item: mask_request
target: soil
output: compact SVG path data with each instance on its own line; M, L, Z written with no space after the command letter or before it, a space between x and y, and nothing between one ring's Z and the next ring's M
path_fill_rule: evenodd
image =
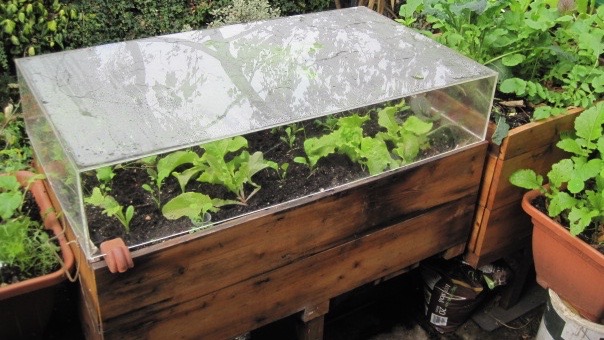
M312 174L307 166L293 162L294 157L304 156L303 145L304 139L324 134L325 130L313 121L301 123L305 130L299 133L292 147L280 138L285 135L283 130L266 130L246 135L249 152L262 151L265 159L271 160L279 164L288 163L287 175L283 179L274 169L265 169L256 174L253 179L262 188L244 205L231 205L222 207L218 212L210 214L212 222L223 221L270 206L321 191L368 176L368 171L342 154L333 154L320 160ZM150 181L147 171L141 164L133 163L114 169L116 175L112 181L110 194L124 206L133 205L135 209L135 214L131 222L129 234L116 219L106 216L100 208L87 205L86 212L91 240L97 245L106 240L118 237L122 237L127 245L132 246L159 239L192 231L195 227L186 216L177 220L169 220L163 217L149 193L141 189L142 185ZM213 198L235 199L234 195L221 186L191 180L187 186L186 191L201 192ZM419 158L426 158L456 148L456 142L453 138L453 132L431 140L431 149L423 151ZM163 204L181 193L177 180L172 175L164 181L161 190L161 200ZM84 192L92 192L92 188L100 184L93 173L83 177ZM378 132L377 117L373 120L366 122L363 127L365 135L373 136ZM246 194L252 192L253 186L246 186ZM202 149L192 148L201 155Z
M527 124L531 121L534 110L534 107L530 106L525 100L509 97L496 97L493 101L492 113L490 117L491 122L496 123L499 117L504 117L511 130L512 129Z

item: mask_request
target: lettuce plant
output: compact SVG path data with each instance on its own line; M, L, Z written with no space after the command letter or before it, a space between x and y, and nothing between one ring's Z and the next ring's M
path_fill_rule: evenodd
M238 136L233 138L221 140L200 146L205 151L198 162L203 170L197 180L203 182L222 185L237 196L237 198L242 204L246 204L249 199L259 191L261 187L253 181L252 177L260 171L267 168L271 168L278 172L278 167L277 163L264 159L263 153L258 151L251 154L246 150L240 151L247 147L247 141L244 137ZM245 184L249 184L254 187L253 191L249 194L245 192ZM230 158L229 154L237 151L241 152Z
M366 167L371 176L386 171L414 161L422 149L428 146L428 134L432 129L433 123L424 121L413 115L401 122L397 116L400 112L408 109L404 101L398 104L382 108L378 113L378 123L385 131L379 132L375 137L365 136L363 128L363 124L371 119L369 115L361 116L357 114L337 119L337 128L321 137L309 138L304 142L305 157L295 157L294 162L307 165L312 173L320 159L335 153L346 155L350 160ZM389 144L395 145L389 148Z
M362 116L355 114L350 116L339 118L337 122L337 128L330 133L319 137L309 138L304 141L304 149L306 157L295 157L293 162L308 165L312 173L315 169L317 164L320 159L334 153L344 154L352 161L362 165L367 168L370 174L376 174L381 172L390 167L394 161L391 156L385 144L380 140L364 136L362 125L371 118L367 115Z
M406 109L406 106L388 106L378 112L378 124L386 129L386 132L377 133L377 137L385 141L391 141L394 145L392 152L401 160L397 163L401 165L410 163L415 160L421 150L429 146L427 135L432 129L433 123L424 121L415 116L410 116L401 124L396 118L396 114L402 109Z
M213 199L207 195L196 192L185 192L175 197L166 203L161 210L165 218L172 220L187 216L196 227L203 227L209 224L209 212L217 212L221 206L232 204L237 204L240 202L229 200Z
M151 194L154 201L159 209L162 205L161 198L161 190L164 180L171 175L176 168L184 164L190 164L199 157L195 152L188 150L184 150L171 153L161 159L157 160L155 156L151 158L146 158L145 162L149 165L147 172L151 181L142 185L143 189ZM181 182L181 189L184 193L184 186ZM155 168L154 168L150 165L155 165Z
M565 136L557 143L558 147L570 153L570 157L561 160L552 166L551 170L546 174L550 186L544 186L544 178L531 169L521 169L511 175L510 182L515 185L529 190L538 189L545 196L548 215L563 224L568 223L571 235L577 235L589 231L593 233L592 241L599 243L604 243L604 109L604 101L582 112L576 119L574 134L570 136Z
M251 154L246 150L248 143L244 137L238 136L205 144L200 146L205 152L200 156L191 151L179 151L170 155L171 159L170 165L166 164L163 171L159 170L165 178L171 172L177 179L183 193L188 182L199 174L197 181L221 185L235 194L240 203L245 205L249 199L262 188L253 181L252 177L261 170L269 168L279 171L277 163L264 159L262 151ZM176 166L190 163L189 167L179 172L173 171ZM255 189L250 193L246 193L245 188L247 183Z

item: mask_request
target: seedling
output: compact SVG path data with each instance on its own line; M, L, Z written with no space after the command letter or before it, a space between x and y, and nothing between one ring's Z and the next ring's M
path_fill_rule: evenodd
M271 168L278 171L278 167L277 163L263 159L263 153L258 151L250 155L247 150L242 151L227 161L227 156L231 153L247 148L247 141L244 137L239 136L232 138L218 141L202 145L201 148L205 150L199 161L203 171L197 180L203 182L222 185L237 196L237 198L243 205L262 188L253 181L252 177L260 171L267 168ZM245 184L249 184L254 187L253 191L247 195L245 191Z
M295 123L292 123L284 128L285 135L280 137L280 139L288 145L291 150L294 146L295 142L297 138L296 135L301 132L303 133L305 131L303 127Z
M165 179L178 167L185 164L193 163L194 160L198 158L197 154L195 152L187 150L188 151L179 151L171 153L156 162L154 170L153 167L148 167L147 170L151 182L142 185L143 189L151 194L154 201L159 210L161 207L161 188ZM186 183L184 184L181 183L181 189L184 193Z
M133 206L131 205L124 209L124 207L111 196L103 193L97 186L93 190L92 195L84 199L85 202L93 206L103 209L103 213L110 217L116 217L123 226L127 233L131 232L130 231L130 221L132 220L135 210Z
M425 122L415 116L410 116L402 123L398 122L396 115L400 109L404 109L404 106L388 106L378 112L378 124L386 129L386 132L379 132L376 137L385 141L389 141L394 144L393 153L400 158L400 165L407 164L415 160L421 150L429 146L427 142L427 134L432 130L433 122Z
M281 180L285 180L287 176L287 172L289 168L289 163L286 162L279 165L278 171L279 177L280 175Z
M165 218L172 220L187 216L189 218L195 227L200 228L208 227L210 224L210 212L217 212L221 206L232 204L238 204L241 202L229 200L213 199L204 194L195 192L187 192L179 195L167 202L162 209L162 213Z
M111 191L111 182L113 178L114 178L116 174L111 166L108 166L96 169L96 178L98 179L99 183L99 188L103 193L107 193Z
M332 115L320 119L316 119L314 122L316 125L322 127L326 132L330 132L334 131L337 127L338 119Z

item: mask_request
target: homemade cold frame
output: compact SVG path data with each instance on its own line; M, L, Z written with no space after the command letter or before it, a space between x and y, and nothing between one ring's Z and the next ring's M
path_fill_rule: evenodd
M432 255L456 256L462 252L469 237L486 150L485 134L496 81L496 73L413 31L363 7L358 7L112 44L16 60L26 124L38 164L46 174L57 208L61 211L80 264L84 317L89 338L194 337L209 339L227 339L292 314L303 311L302 318L319 333L322 317L329 310L329 299L368 282L392 275ZM467 135L455 148L377 175L362 178L225 221L216 221L212 228L192 234L168 235L145 244L128 245L136 266L122 274L110 274L97 245L90 240L83 200L82 176L89 171L218 140L404 98L416 100Z

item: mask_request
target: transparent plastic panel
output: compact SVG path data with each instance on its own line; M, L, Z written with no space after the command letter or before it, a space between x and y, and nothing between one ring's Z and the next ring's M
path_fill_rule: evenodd
M27 132L34 151L36 162L42 167L48 181L62 207L62 212L72 225L77 238L82 241L83 248L86 254L90 256L95 250L93 244L89 242L89 235L84 218L80 176L79 171L65 152L62 142L57 136L52 126L46 118L27 85L19 75L21 103L23 109Z
M69 220L78 232L89 258L95 257L95 246L103 237L89 225L90 205L84 202L98 185L97 170L109 166L118 173L131 165L142 173L138 186L148 182L150 165L140 160L153 156L166 157L169 152L188 150L203 156L203 145L239 136L251 136L255 133L272 134L272 130L282 131L286 140L295 126L314 126L319 120L328 125L340 118L369 115L373 117L368 134L375 137L379 131L377 112L387 107L396 107L398 125L411 115L431 124L429 135L411 150L390 151L407 160L388 163L382 170L389 171L416 165L484 140L496 79L495 72L365 7L345 9L163 36L20 59L16 61L22 89L30 102L24 108L28 131L40 162L43 166ZM375 163L347 154L348 160L363 170L319 189L324 190L373 176ZM128 244L133 247L191 231L187 221L183 230L149 234L146 239L131 240ZM438 141L444 149L430 152L422 149L426 141ZM275 146L250 148L249 153L260 151L269 160ZM217 223L234 217L213 214L211 221ZM53 170L62 161L62 174ZM177 181L173 176L167 176L166 181ZM152 200L136 204L153 205ZM151 217L135 214L135 219ZM280 169L270 176L280 176ZM131 203L123 201L124 209Z
M64 142L66 150L81 170L125 161L291 122L338 112L357 107L491 75L491 71L409 29L365 8L354 8L242 25L227 26L219 29L188 32L160 37L107 45L19 60L18 64L28 83L35 84L37 99L49 114L49 119Z

